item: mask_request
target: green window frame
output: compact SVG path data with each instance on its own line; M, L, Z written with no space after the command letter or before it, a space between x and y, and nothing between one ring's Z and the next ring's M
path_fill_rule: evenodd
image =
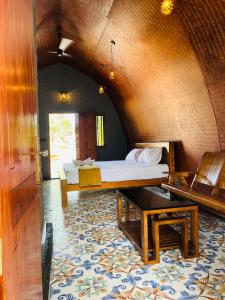
M96 144L98 147L102 147L105 146L105 142L104 127L104 115L96 115Z

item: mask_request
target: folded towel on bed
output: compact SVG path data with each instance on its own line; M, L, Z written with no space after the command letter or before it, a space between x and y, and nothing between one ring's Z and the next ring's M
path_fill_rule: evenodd
M101 185L101 175L100 168L99 168L96 166L80 166L79 168L78 166L79 183L81 187L99 185Z
M95 161L96 160L92 160L90 157L84 160L73 160L73 164L76 166L77 166L92 165Z
M82 165L78 166L78 169L88 169L99 168L98 165L94 164L84 164L86 165Z

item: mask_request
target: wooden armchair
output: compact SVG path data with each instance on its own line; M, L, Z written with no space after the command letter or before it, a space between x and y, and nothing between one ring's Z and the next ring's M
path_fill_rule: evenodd
M170 192L173 197L177 195L182 197L187 198L209 207L225 214L225 153L217 152L206 152L202 157L196 172L174 172L169 175L169 183L163 183L162 187ZM189 175L194 175L193 179L190 184L186 180Z
M213 190L213 195L216 196L220 197L225 199L225 163L221 171L216 185Z

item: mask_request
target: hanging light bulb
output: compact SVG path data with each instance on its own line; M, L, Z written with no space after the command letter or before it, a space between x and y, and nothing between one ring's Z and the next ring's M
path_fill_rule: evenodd
M114 80L116 78L116 74L114 70L112 69L114 69L113 66L113 46L115 46L115 41L111 40L111 69L109 73L109 79Z
M109 75L109 79L113 80L114 79L116 78L116 75L114 71L110 71Z
M170 15L172 12L174 8L174 4L172 0L163 0L161 4L161 13L164 15Z
M99 91L98 89L99 93L99 94L103 94L105 91L105 87L101 85L100 87L99 85Z

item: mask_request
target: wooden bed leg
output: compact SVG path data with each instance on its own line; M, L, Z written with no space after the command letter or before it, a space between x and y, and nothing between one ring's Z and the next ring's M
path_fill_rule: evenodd
M126 199L125 202L125 222L131 221L130 220L130 206L128 201Z
M67 190L66 185L67 187L67 181L65 179L61 179L60 181L61 191L61 195L62 207L68 207L68 201L67 194Z
M191 212L191 221L192 219L191 228L191 234L193 246L193 253L192 257L196 257L199 256L199 251L198 246L199 242L198 231L198 225L199 227L198 220L198 207L196 206Z

